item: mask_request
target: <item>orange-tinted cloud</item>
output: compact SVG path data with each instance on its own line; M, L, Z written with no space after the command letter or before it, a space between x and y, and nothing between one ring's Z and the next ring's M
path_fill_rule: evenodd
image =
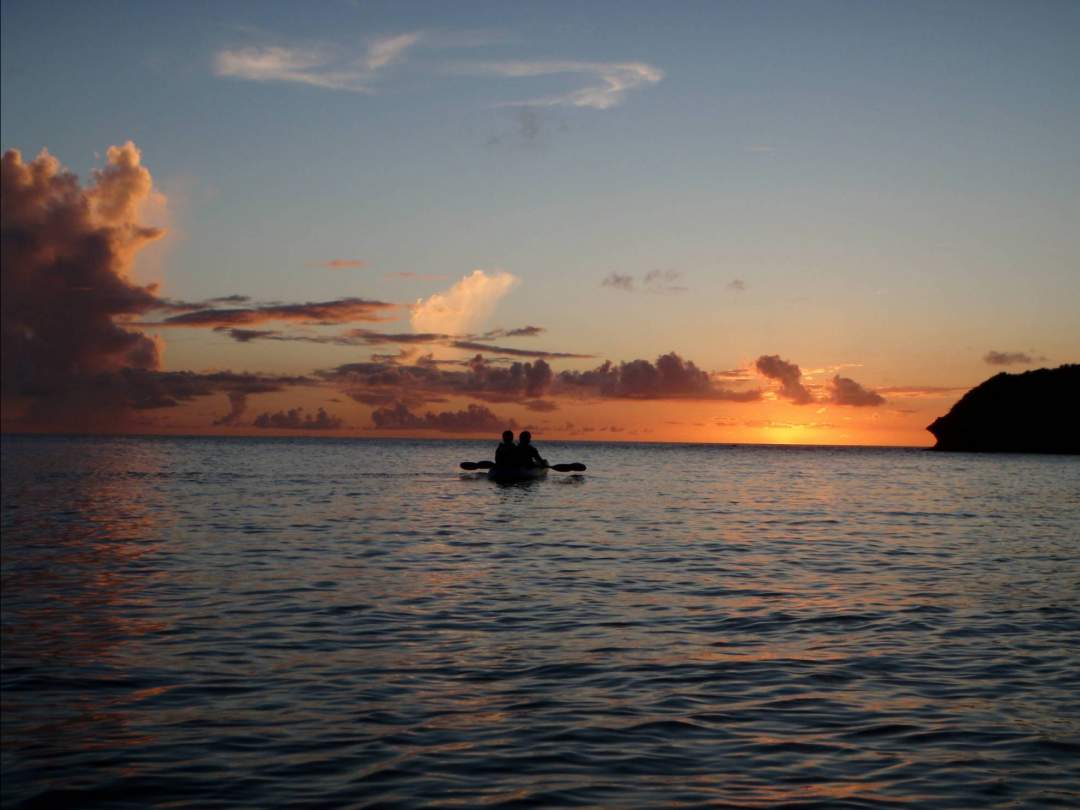
M970 386L894 386L879 388L878 392L894 398L917 399L936 399L958 397L969 391Z
M479 327L490 316L499 300L519 281L516 277L506 272L496 271L490 274L478 269L461 279L445 292L437 293L419 301L412 307L411 324L417 332L434 332L455 335L467 333Z
M320 266L330 269L360 269L366 267L366 261L355 259L332 259L321 263Z
M514 420L500 418L486 407L471 403L466 410L434 412L428 411L422 417L413 413L403 404L399 403L395 406L375 409L372 414L372 420L376 429L393 430L430 430L455 433L496 433L504 429L516 427Z
M19 398L41 417L58 416L74 407L115 407L128 402L123 379L114 376L123 369L153 370L159 367L159 347L153 339L116 321L140 316L158 305L154 286L138 286L128 278L136 252L165 232L139 223L139 207L152 194L152 178L133 142L107 151L107 164L85 188L46 151L27 164L16 149L4 153L2 160L2 313L2 394L6 405Z

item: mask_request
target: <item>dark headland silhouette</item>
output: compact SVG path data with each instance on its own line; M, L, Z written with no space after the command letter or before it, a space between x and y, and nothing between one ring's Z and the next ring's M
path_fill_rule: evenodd
M946 415L936 420L926 428L937 438L936 450L979 452L1014 452L1080 454L1080 364L1067 364L1054 369L1039 369L1018 374L1000 373L967 392Z

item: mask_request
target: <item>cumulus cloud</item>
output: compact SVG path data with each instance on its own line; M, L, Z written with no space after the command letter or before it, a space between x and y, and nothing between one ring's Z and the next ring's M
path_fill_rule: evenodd
M311 302L300 304L276 304L242 308L214 308L198 309L172 316L153 324L154 326L210 328L242 326L274 321L288 321L323 325L365 321L381 321L387 319L386 312L397 308L397 305L380 301L357 298L344 298L322 302Z
M97 375L114 375L123 369L154 370L159 367L159 344L152 338L121 323L153 310L159 303L153 286L140 286L128 278L136 253L165 232L139 222L140 207L152 193L152 178L133 142L108 149L106 168L94 173L92 182L85 187L46 150L27 164L16 149L5 152L2 159L2 357L2 389L5 406L15 397L55 411L77 406L80 396L74 391L88 388ZM98 386L98 395L117 398L116 407L126 402L121 378Z
M359 56L343 54L338 49L323 45L310 47L260 46L222 50L215 57L215 71L218 76L253 81L268 81L297 83L321 88L363 93L370 92L380 72L391 64L401 61L407 51L419 41L420 33L406 33L375 40L369 44L365 53Z
M1046 357L1036 357L1024 352L1003 352L991 350L984 355L983 361L991 365L1003 366L1014 365L1028 365L1046 361Z
M762 355L755 361L755 367L760 374L768 378L776 380L781 383L780 395L796 404L807 404L813 401L813 397L809 390L802 384L801 379L802 374L798 365L783 360L777 355Z
M839 405L847 405L859 407L874 407L882 405L886 402L885 398L873 391L867 389L852 379L835 375L832 380L830 392L830 401Z
M722 387L715 382L710 374L672 352L661 356L653 363L647 360L639 359L616 365L608 361L589 371L563 371L558 376L558 381L569 391L575 390L611 398L659 399L679 398L722 400L745 402L760 400L761 393L757 390L738 391Z
M506 61L508 62L477 63L455 66L455 72L473 75L488 75L506 78L530 78L566 75L578 77L583 85L567 92L510 103L506 106L527 106L548 107L565 106L603 110L612 108L622 103L630 91L659 83L664 77L663 70L643 62L535 61Z
M298 407L283 411L262 413L252 423L254 427L270 429L307 430L335 430L343 427L343 420L336 416L329 414L321 406L315 415L303 413L303 408Z
M508 428L518 427L514 421L502 419L485 406L470 404L466 410L434 412L428 411L422 416L415 414L401 402L393 406L375 409L372 414L372 420L376 429L391 430L430 430L454 433L496 433Z
M228 295L193 304L159 299L154 285L140 286L129 277L137 252L164 232L141 222L141 205L156 192L136 146L130 142L107 150L107 163L85 186L45 151L28 164L15 149L3 154L0 208L2 247L2 399L5 425L15 429L113 429L128 423L134 412L173 407L200 397L224 393L230 409L218 422L231 425L243 413L248 396L313 382L305 377L227 373L161 372L161 339L140 332L140 318L153 311L195 313L219 306L247 303L247 296Z
M501 271L495 271L489 274L479 268L457 282L448 290L418 301L412 308L411 323L414 330L418 332L457 334L472 332L490 316L497 304L519 280L511 274Z

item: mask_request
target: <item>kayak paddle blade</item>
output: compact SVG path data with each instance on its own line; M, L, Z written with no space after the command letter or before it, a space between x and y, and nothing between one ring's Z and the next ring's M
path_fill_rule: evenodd
M552 469L558 472L584 472L587 468L585 464L581 463L569 463L565 464L560 464L552 465L551 469Z
M464 470L471 471L489 469L495 466L493 461L482 461L478 462L461 462L459 466Z

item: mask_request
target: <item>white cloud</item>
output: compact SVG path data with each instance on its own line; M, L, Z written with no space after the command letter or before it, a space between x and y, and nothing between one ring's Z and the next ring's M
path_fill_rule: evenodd
M259 46L219 51L215 59L215 72L219 76L256 81L275 81L299 83L323 88L369 93L379 71L404 57L405 52L419 41L421 33L407 33L372 41L361 59L344 59L333 49L323 46L300 48L280 46Z
M376 71L400 59L406 50L415 45L420 38L420 33L407 33L395 36L383 38L376 41L369 47L366 60L366 64L369 70Z
M585 86L565 93L517 102L513 102L508 106L565 106L609 109L620 104L628 92L637 88L658 83L664 78L663 70L642 62L612 63L577 61L509 61L511 62L479 63L455 66L455 72L474 75L492 75L510 78L525 78L569 74L581 76L586 82Z
M417 301L412 309L411 324L415 331L440 334L464 334L476 331L490 316L500 299L505 296L518 281L517 277L502 271L494 271L490 275L478 269L457 282L448 290Z

